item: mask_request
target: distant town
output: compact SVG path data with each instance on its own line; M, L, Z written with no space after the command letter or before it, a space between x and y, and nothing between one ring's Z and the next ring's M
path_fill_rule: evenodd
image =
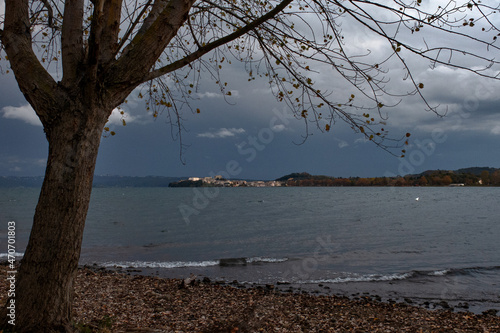
M356 177L343 178L318 175L312 175L306 172L289 174L275 180L267 181L253 181L226 179L219 175L212 177L193 177L175 182L170 183L169 187L209 187L213 186L220 187L262 187L305 186L449 186L453 187L472 186L500 186L500 169L485 167L470 168L455 170L429 170L419 174L390 177L374 177L370 178Z
M286 186L286 182L282 181L275 180L269 181L263 181L259 180L255 181L237 180L230 180L224 179L222 175L218 175L213 177L205 177L201 178L197 177L191 177L185 180L181 180L177 182L170 183L169 187L273 187Z

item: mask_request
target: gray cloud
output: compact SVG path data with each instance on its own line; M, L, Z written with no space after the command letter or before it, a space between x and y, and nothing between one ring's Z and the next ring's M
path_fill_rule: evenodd
M0 111L3 115L3 118L10 119L14 119L23 121L28 124L36 126L42 126L41 122L33 109L28 103L24 105L19 107L9 106L3 107Z
M212 130L207 132L201 133L198 134L197 137L208 138L220 138L233 137L239 134L242 134L246 132L243 128L219 128L221 129Z

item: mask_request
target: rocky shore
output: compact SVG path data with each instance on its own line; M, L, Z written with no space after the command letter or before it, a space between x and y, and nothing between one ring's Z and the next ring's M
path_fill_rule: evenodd
M150 276L132 275L99 269L83 268L79 270L75 286L74 318L76 326L83 332L351 332L500 332L500 318L492 313L477 315L466 312L456 313L444 310L429 310L400 303L383 303L369 297L361 297L357 300L334 296L286 293L277 291L273 286L254 288L241 288L213 283L207 279L197 280L164 279ZM6 279L0 279L1 290L7 291ZM0 302L5 302L7 292L1 292Z

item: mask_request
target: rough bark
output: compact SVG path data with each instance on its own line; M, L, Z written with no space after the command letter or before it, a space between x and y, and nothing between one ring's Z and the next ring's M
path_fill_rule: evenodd
M2 41L9 59L10 64L15 75L21 91L37 113L37 114L44 125L49 122L50 114L46 113L52 109L48 106L52 104L57 93L56 82L41 64L32 50L30 27L28 12L28 0L5 0L5 17L4 30L2 33Z
M80 65L84 57L83 25L84 3L78 0L68 0L65 4L64 11L65 23L62 28L61 43L61 50L63 61L62 63L64 76L62 80L62 85L67 86L74 84L81 70Z
M19 268L15 299L16 307L16 324L14 328L6 322L6 304L1 311L4 329L20 332L72 332L71 316L73 295L73 282L79 260L84 227L91 193L94 169L103 128L113 108L120 104L141 80L128 80L117 85L109 78L117 75L120 79L131 74L126 71L134 71L134 76L145 76L151 65L144 65L145 58L140 53L143 42L129 53L127 66L113 66L112 74L106 70L114 61L115 44L111 41L117 37L120 5L120 0L108 1L106 6L97 9L87 56L82 51L80 18L83 0L74 0L66 2L62 43L63 69L63 81L58 82L44 69L31 48L30 24L28 18L28 0L7 0L5 26L1 37L21 91L40 117L49 143L49 152L45 177L35 214L29 242ZM187 16L190 4L183 1L171 1L178 3L177 10L169 11L160 26L161 34L157 29L154 38L164 39L163 43L168 43ZM155 45L157 55L161 54L161 45ZM109 15L103 16L103 10Z
M94 169L103 128L109 113L97 108L92 110L86 106L72 102L61 111L61 115L47 132L47 138L49 142L49 153L45 177L35 214L30 239L19 269L16 290L16 332L72 332L70 319L72 306L73 281L78 264L84 228L91 192Z
M71 313L73 282L79 260L84 227L91 193L94 169L103 128L112 110L117 106L140 84L151 79L150 74L152 67L188 17L188 13L195 0L157 0L142 27L117 58L121 8L123 0L94 0L94 11L88 43L84 43L82 25L84 0L69 0L65 3L61 42L63 78L57 83L42 65L32 49L31 24L29 18L29 0L6 0L4 30L0 32L1 39L20 89L41 120L49 143L49 152L45 177L35 214L29 242L19 269L16 291L16 327L3 327L18 332L71 332ZM261 23L262 19L254 22L240 32L231 35L195 54L194 60L212 49L240 36ZM284 0L280 6L262 18L269 19L290 1ZM167 69L174 70L188 64L186 62ZM6 319L6 304L2 310L2 321Z
M170 0L163 8L161 12L151 25L143 32L138 33L132 40L118 60L109 69L108 84L119 86L130 85L136 86L146 81L145 79L152 67L170 42L175 36L180 28L188 18L188 13L195 0Z

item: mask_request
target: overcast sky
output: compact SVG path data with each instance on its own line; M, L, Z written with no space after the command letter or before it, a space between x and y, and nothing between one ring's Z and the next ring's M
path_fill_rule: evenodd
M398 106L388 109L387 129L397 138L411 131L411 141L404 159L395 157L365 140L340 121L328 132L323 133L310 126L312 135L302 144L305 129L303 121L291 117L286 105L278 102L273 98L265 81L247 81L248 75L237 65L226 68L224 74L233 94L225 100L213 83L201 84L192 107L202 109L200 114L185 111L182 143L186 146L181 156L180 142L172 138L170 126L164 114L154 119L134 91L123 108L128 126L122 127L119 115L111 116L109 126L118 134L102 139L96 170L97 175L151 176L206 176L228 172L235 178L254 179L274 179L292 172L304 172L340 177L358 176L369 177L423 172L428 169L453 169L476 166L500 167L500 82L484 79L467 72L441 67L430 70L428 61L409 57L417 82L425 83L424 94L431 105L441 105L440 110L448 110L446 117L441 118L426 110L424 103L416 97L404 98ZM0 176L35 176L44 174L48 146L40 123L20 92L13 76L11 72L0 77ZM369 49L372 53L367 59L379 57L390 50L390 46L368 36L365 28L344 27L353 48ZM325 85L337 95L354 93L353 88L341 81L331 77L319 75L316 79L319 85ZM391 87L397 90L404 83L400 64L394 63L389 74ZM430 42L441 37L432 35L418 36Z

